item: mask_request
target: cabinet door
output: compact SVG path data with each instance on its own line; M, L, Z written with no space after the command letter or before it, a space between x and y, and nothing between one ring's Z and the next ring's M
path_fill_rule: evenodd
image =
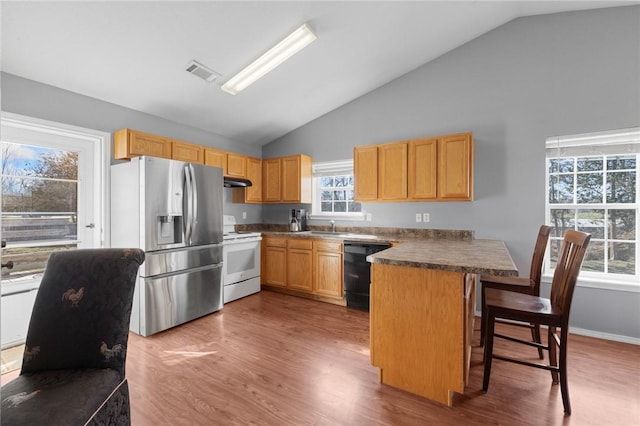
M244 188L244 201L247 203L260 203L262 200L262 160L258 158L246 158L247 168L247 173L246 177L253 183L251 187ZM243 189L239 188L237 189L241 190Z
M281 201L286 202L300 202L301 177L300 174L300 156L291 156L282 158L282 184L282 194Z
M172 158L176 160L199 164L204 164L204 150L202 146L197 145L179 141L172 141Z
M437 187L436 183L437 171L437 139L433 138L427 138L409 141L408 166L408 195L410 199L435 199L437 195Z
M221 150L210 148L204 148L204 164L210 166L219 167L223 169L223 175L227 175L226 168L227 159L226 156L226 152Z
M262 269L263 273L262 282L271 285L285 287L286 285L286 276L287 272L286 263L287 259L286 240L283 240L286 247L273 245L266 245L264 249L264 255L262 261ZM268 239L266 244L269 244Z
M232 153L228 152L227 155L227 176L246 178L246 158L245 156Z
M145 155L164 158L171 158L172 154L172 147L171 140L160 136L128 129L123 129L116 132L114 136L114 158L119 159L129 159L133 157Z
M379 157L378 162L379 172L378 179L378 199L385 201L399 201L406 200L408 192L407 186L408 174L407 161L408 155L408 145L405 141L386 144L378 145L378 153Z
M462 134L452 135L439 138L438 143L438 174L437 178L438 192L438 198L444 199L461 200L473 200L473 185L472 181L473 169L473 142L471 133L464 133Z
M318 242L314 244L314 292L318 294L332 297L343 298L343 260L341 244L337 243L332 243Z
M313 251L311 250L312 242L308 240L304 240L290 239L287 254L287 287L292 289L301 290L308 292L312 292L313 288L313 283L312 279ZM302 248L304 243L308 244L308 248ZM293 246L294 241L297 246Z
M295 155L281 158L281 201L287 203L312 203L312 159L305 155Z
M262 200L265 202L278 202L281 198L281 163L280 159L268 159L263 161L262 170L263 175L262 186L263 193Z
M356 201L373 201L378 199L378 153L377 146L363 146L354 148L354 176L355 192L354 197Z

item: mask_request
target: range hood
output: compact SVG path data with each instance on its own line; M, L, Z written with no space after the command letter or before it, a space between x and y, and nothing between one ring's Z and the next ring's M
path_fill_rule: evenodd
M250 180L242 178L224 176L224 187L230 188L231 187L247 187L252 186L252 182Z

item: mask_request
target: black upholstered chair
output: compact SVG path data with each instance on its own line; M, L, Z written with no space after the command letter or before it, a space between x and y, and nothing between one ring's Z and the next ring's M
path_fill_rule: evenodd
M41 425L130 424L129 390L125 375L125 366L130 318L135 282L139 267L144 260L144 253L138 249L84 249L53 253L50 257L35 302L28 330L21 372L17 378L2 387L2 425Z

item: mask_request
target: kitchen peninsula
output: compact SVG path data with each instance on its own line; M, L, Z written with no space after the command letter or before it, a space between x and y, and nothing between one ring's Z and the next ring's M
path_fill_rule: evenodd
M451 406L454 392L463 393L468 377L475 308L475 291L478 274L517 275L517 269L503 242L492 240L435 240L406 241L397 246L366 257L371 264L370 320L371 363L379 368L381 382Z

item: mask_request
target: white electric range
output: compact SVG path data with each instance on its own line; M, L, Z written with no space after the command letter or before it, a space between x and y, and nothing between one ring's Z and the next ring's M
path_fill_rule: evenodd
M223 302L227 303L260 291L260 248L261 234L257 232L236 232L235 228L236 222L235 217L231 215L224 215L223 220L223 295Z

